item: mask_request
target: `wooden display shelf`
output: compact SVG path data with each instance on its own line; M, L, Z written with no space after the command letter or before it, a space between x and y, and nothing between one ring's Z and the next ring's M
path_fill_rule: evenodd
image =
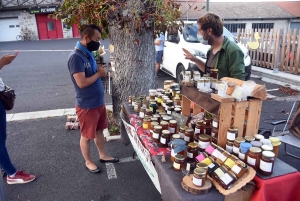
M262 105L262 100L258 99L250 99L247 101L235 102L233 98L227 97L223 98L215 94L210 98L220 102L219 113L219 122L218 141L218 145L225 148L227 140L227 131L230 126L238 127L238 136L241 137L248 135L252 136L258 132L259 125ZM192 100L188 99L185 95L182 95L182 114L186 116L190 116L190 108ZM200 112L207 111L201 106L201 102L195 102L192 107L193 107L193 115L197 114ZM189 88L185 88L185 90L189 90Z

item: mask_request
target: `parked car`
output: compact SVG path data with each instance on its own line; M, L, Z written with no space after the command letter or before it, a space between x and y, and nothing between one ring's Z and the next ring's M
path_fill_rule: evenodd
M185 59L182 47L188 50L199 59L206 63L206 54L211 45L204 45L200 43L197 37L198 26L196 22L184 22L184 25L180 25L177 27L168 27L166 32L165 37L166 38L164 52L163 63L160 69L177 79L179 83L183 80L185 71L199 71L203 76L203 74L195 64L195 63ZM248 54L248 49L237 41L233 35L223 26L223 35L227 37L230 40L235 42L241 49L244 53L244 60L245 66L251 67L251 62L250 58Z

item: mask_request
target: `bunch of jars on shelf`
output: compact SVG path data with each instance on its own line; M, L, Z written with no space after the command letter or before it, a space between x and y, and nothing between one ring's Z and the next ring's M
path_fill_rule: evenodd
M237 137L238 133L238 128L230 127L227 132L227 137L226 150L230 153L234 155L257 171L260 171L261 174L268 176L272 174L274 166L274 162L278 155L279 147L281 143L279 139L275 137L270 137L269 139L265 139L263 135L257 134L253 136Z

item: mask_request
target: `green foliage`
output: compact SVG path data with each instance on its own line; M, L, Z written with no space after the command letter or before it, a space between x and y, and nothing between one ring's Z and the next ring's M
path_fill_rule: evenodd
M95 24L101 27L103 31L102 37L103 39L109 36L108 26L115 26L129 34L132 32L131 26L137 33L142 34L142 30L159 30L164 31L166 26L173 24L180 18L179 4L174 3L168 0L132 0L128 1L124 0L65 0L59 11L51 15L53 18L60 19L64 19L66 24L70 26L75 23L79 26L79 30L83 29L83 24ZM130 5L128 5L129 1Z
M110 133L119 133L120 132L120 128L117 126L112 126L108 129Z

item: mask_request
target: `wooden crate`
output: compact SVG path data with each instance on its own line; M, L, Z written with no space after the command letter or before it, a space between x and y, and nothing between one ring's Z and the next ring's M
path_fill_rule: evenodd
M247 101L235 102L234 100L227 97L223 99L217 95L213 95L213 99L214 99L220 102L219 115L219 122L218 141L218 145L225 148L227 140L227 131L230 126L238 127L238 136L243 138L246 134L252 136L258 132L259 125L262 105L262 100L258 99L251 99ZM191 100L182 95L182 114L186 116L190 116L190 112ZM198 104L194 103L192 107L193 107L193 114L197 114L205 110Z

